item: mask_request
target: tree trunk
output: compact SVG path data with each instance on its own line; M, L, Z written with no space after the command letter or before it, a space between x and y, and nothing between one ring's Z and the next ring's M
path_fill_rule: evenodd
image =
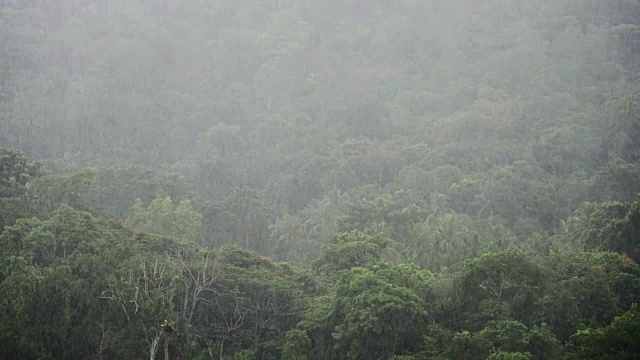
M160 332L154 339L150 347L150 360L155 360L155 358L157 347L158 344L160 339L161 334Z
M169 360L169 335L165 333L164 353L164 358L165 360Z

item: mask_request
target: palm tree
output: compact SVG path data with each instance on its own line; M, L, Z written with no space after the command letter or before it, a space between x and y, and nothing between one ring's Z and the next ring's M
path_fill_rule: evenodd
M296 251L305 240L304 223L300 217L286 214L281 219L277 219L274 225L271 226L272 231L271 236L274 241L272 248L272 253L278 255L290 261L297 253L306 253Z
M582 202L579 206L569 218L566 222L564 221L561 222L565 240L566 242L564 249L570 251L579 251L584 250L585 244L585 240L595 235L591 232L595 231L592 222L592 215L597 211L597 205L589 202Z

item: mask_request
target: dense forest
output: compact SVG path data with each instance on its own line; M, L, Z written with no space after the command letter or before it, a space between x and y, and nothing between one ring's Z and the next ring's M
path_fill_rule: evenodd
M437 360L640 359L640 3L636 0L182 0L2 0L0 10L0 359L18 359Z

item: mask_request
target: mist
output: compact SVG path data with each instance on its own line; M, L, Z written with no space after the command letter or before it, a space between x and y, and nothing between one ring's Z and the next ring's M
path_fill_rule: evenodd
M0 0L0 294L0 358L12 358L351 359L597 359L640 356L638 346L621 340L639 326L640 262L640 3L635 0L322 0L182 0ZM598 336L620 342L608 347L597 342ZM47 322L58 326L58 331L38 325Z

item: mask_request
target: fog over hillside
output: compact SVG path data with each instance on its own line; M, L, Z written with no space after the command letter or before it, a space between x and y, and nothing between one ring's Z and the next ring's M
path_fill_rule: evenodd
M32 359L174 359L631 359L640 355L637 345L620 340L640 327L636 304L640 299L640 59L640 2L634 0L63 0L0 0L0 358Z

